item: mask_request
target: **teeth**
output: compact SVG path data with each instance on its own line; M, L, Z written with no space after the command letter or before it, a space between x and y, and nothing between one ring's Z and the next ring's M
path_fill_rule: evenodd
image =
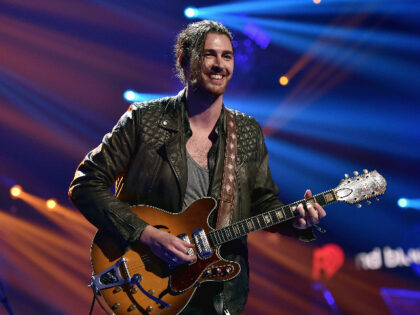
M211 75L210 77L214 79L221 79L224 77L221 75Z

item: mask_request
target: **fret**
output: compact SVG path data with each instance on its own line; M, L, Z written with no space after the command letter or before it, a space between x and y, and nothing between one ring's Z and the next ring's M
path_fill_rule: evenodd
M257 216L257 219L261 229L263 229L265 226L263 218L262 220L262 216L261 214Z
M278 222L279 224L279 221L276 215L275 216L275 212L276 210L272 211L267 212L270 214L272 222L273 222L273 225L277 224Z
M231 239L231 235L229 230L226 226L223 230L224 230L224 234L227 241L230 241Z
M327 204L326 198L325 198L323 193L321 194L319 194L315 196L316 202L322 206Z
M275 210L275 213L280 222L284 220L284 211L283 213L282 209L277 209L279 210Z
M238 226L240 231L240 236L245 235L246 233L246 232L243 225L242 226L242 222L238 222Z
M231 226L228 226L227 228L229 231L230 240L231 240L235 239L235 235Z
M242 221L240 223L241 228L242 226L243 233L241 233L241 237L242 236L247 234L246 224Z
M232 226L235 234L235 236L239 236L240 235L240 231L237 225L238 224L235 224Z
M235 239L236 237L236 235L235 234L232 226L229 226L228 228L231 236L231 240Z
M217 234L215 231L211 232L214 246L215 245L218 245L219 243L216 236Z
M312 205L316 202L314 197L310 197L312 198L305 199L305 202L306 204L311 203Z
M223 230L225 238L226 241L230 241L232 239L231 236L230 232L228 228L229 227L225 227L224 229L223 227Z
M249 229L251 230L255 230L255 227L251 219L247 219L246 222L248 226Z
M239 233L239 236L242 236L244 233L243 229L241 229L241 224L237 224L238 229Z
M325 204L329 204L332 203L336 201L335 195L333 191L334 190L330 190L326 192L325 191L324 196L325 198L327 203Z
M252 231L250 229L249 231L248 225L247 225L245 220L241 221L244 228L245 234L243 235L246 235Z
M226 236L224 232L224 231L223 227L220 231L221 239L222 239L222 243L225 243L226 241Z
M286 219L290 219L290 218L294 217L293 212L294 211L296 210L297 206L296 204L292 204L289 208L289 206L283 207L283 211L286 218Z
M215 230L209 233L212 234L212 238L214 239L214 244L217 245L219 244L219 242L217 238L217 230Z
M266 226L266 227L271 225L272 222L271 219L270 215L266 213L264 213L263 216Z
M258 220L258 216L256 216L252 218L252 220L256 229L257 230L261 229L261 227Z
M209 232L207 235L210 245L212 246L216 245L214 239L213 235L214 236L213 232Z
M219 230L216 231L216 235L218 243L218 244L222 244L223 243L221 239L220 235L219 231L220 232Z

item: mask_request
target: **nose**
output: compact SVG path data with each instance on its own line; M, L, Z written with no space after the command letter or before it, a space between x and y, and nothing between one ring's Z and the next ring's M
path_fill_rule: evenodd
M222 72L223 70L223 68L219 65L216 64L212 66L212 71L216 72L219 73L217 72Z
M223 59L221 55L216 55L214 59L214 62L212 66L212 70L216 72L220 72L223 71Z

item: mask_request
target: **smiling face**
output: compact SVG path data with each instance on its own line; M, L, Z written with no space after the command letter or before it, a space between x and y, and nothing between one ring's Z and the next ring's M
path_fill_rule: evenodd
M204 94L215 97L222 95L225 91L228 83L232 77L234 66L234 57L232 43L227 35L216 33L208 33L205 40L203 50L200 68L197 74L197 76L193 78L189 73L189 84L194 88L199 90Z

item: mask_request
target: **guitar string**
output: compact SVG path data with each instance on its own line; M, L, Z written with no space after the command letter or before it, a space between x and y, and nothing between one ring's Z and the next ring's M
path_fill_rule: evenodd
M144 255L140 255L141 261L138 263L135 262L131 263L130 262L130 266L129 270L132 269L132 271L141 270L145 270L146 268L145 264L153 262L153 258L146 254ZM241 224L243 229L245 232L245 227L249 229L249 228L246 224L248 220L245 220L237 222L237 225ZM216 233L222 232L226 232L223 230L216 230L208 233L208 236L211 237L216 236ZM234 231L234 234L232 234L236 237L241 236L243 235L237 235ZM315 196L311 197L314 198L318 196L318 195L322 195L323 193L315 195ZM225 239L228 240L231 239L225 235ZM294 202L296 203L290 204L293 205L299 202ZM255 216L258 217L262 215L260 215ZM129 267L128 263L126 267ZM251 231L255 229L250 229ZM302 201L305 200L304 198ZM238 233L241 234L243 233Z

